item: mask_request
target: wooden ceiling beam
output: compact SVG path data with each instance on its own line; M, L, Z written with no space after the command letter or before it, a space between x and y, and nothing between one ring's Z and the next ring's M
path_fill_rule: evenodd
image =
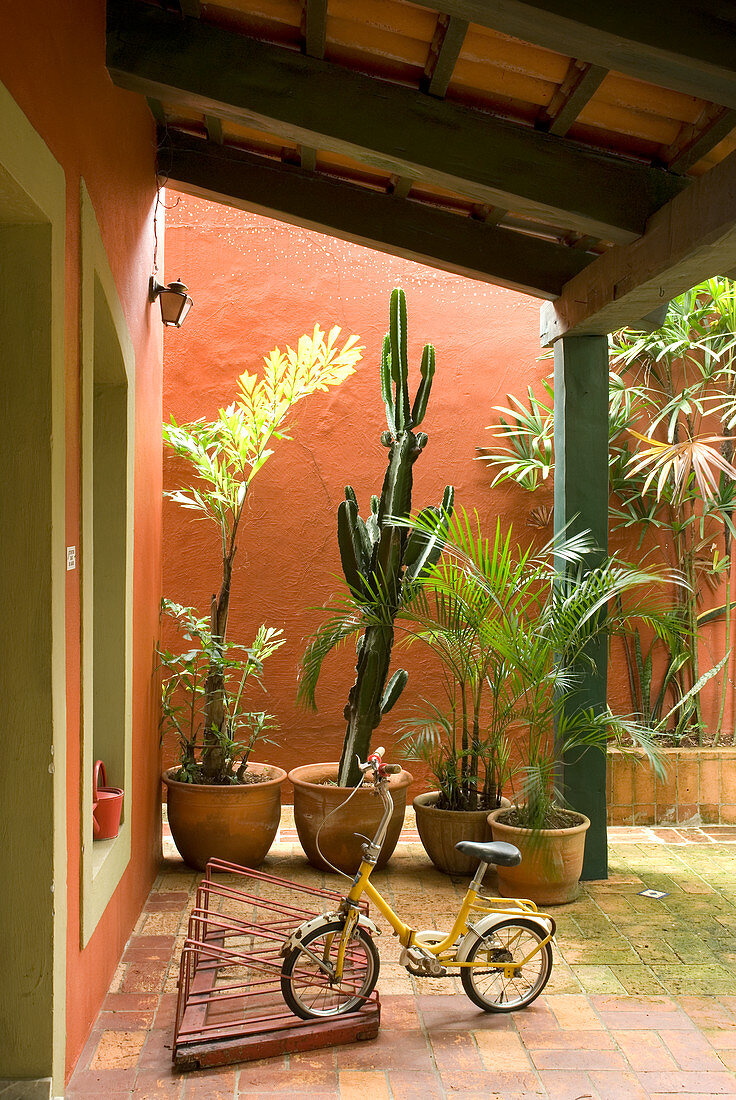
M570 275L581 270L590 259L579 252L422 204L383 193L246 152L212 144L188 135L171 131L161 136L164 143L161 158L166 167L168 186L201 197L267 216L458 274L518 290L541 298L553 298Z
M469 24L466 20L451 16L439 16L437 28L427 64L422 85L424 91L439 98L443 98L446 93L466 36Z
M542 307L541 322L541 341L545 346L565 335L603 334L633 323L704 279L733 270L736 266L736 154L734 152L651 217L645 236L630 245L613 247L570 281L558 299Z
M736 109L736 14L731 3L707 3L699 0L544 0L412 0L421 6L445 13L598 66Z
M609 240L630 241L641 235L651 214L687 184L678 176L525 127L407 88L194 20L174 18L152 5L109 0L108 68L115 83L138 93L265 130L292 142L346 155L392 174L440 186L487 205L498 206Z

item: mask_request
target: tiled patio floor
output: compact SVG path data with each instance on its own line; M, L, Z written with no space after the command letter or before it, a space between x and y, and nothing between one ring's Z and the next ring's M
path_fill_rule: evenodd
M528 1010L509 1016L482 1014L450 980L412 979L398 964L397 942L389 935L380 936L382 1027L378 1040L184 1076L171 1071L171 1049L178 957L198 876L186 870L166 838L164 864L66 1093L68 1100L98 1096L111 1100L138 1097L220 1100L249 1097L429 1100L434 1097L498 1098L549 1097L563 1100L603 1100L687 1097L736 1096L736 827L711 827L701 830L631 828L611 830L610 879L587 885L576 903L555 909L559 939L553 973L545 993ZM405 918L411 913L418 927L442 926L455 911L465 886L433 870L409 822L391 865L375 879ZM307 866L286 813L283 828L264 869L286 878L339 889L334 876L323 876ZM661 901L639 895L644 887L668 893Z

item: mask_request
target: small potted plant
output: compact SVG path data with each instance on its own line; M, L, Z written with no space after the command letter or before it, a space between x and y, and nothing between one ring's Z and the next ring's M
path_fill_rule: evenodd
M212 596L209 616L202 618L188 608L179 613L184 630L197 645L188 655L196 667L186 670L186 659L178 663L171 654L163 653L172 663L164 683L164 717L170 728L175 728L171 707L188 706L198 724L182 744L184 755L180 766L164 773L170 818L180 816L179 810L172 810L172 800L196 800L209 806L208 813L214 821L221 813L225 791L232 800L249 798L254 779L262 784L271 783L280 772L279 788L286 775L278 769L258 770L240 750L263 731L252 711L240 709L245 684L259 673L262 660L280 644L278 633L263 626L249 651L229 644L226 635L238 535L252 481L271 455L274 441L289 438L289 415L294 404L309 395L339 384L353 373L362 353L353 335L338 349L339 327L334 327L327 335L316 325L312 336L301 336L296 349L274 350L266 357L262 377L246 372L239 377L237 398L228 408L220 409L216 421L179 424L172 418L164 427L164 441L175 455L186 462L194 474L194 484L166 493L171 499L214 524L222 554L222 572L217 593ZM208 842L205 862L208 857L235 858ZM242 822L240 833L252 832L252 824ZM186 703L181 700L188 683L191 689Z
M425 416L435 370L435 348L426 344L421 361L421 379L413 403L409 398L408 378L406 298L402 289L393 290L390 303L390 330L384 339L381 366L381 384L388 425L380 440L388 450L388 464L380 497L372 497L370 516L361 519L355 494L349 485L338 511L338 543L349 597L341 604L327 609L331 616L310 640L302 665L298 699L316 710L315 690L324 659L339 643L358 635L356 675L344 712L347 725L340 762L305 765L288 773L295 790L295 819L300 841L311 863L323 869L337 868L351 874L361 859L361 841L354 833L372 834L381 818L382 807L369 790L358 791L343 814L336 811L362 779L357 762L368 757L372 733L399 698L409 676L402 668L389 677L396 618L405 599L440 552L437 532L411 534L402 522L411 515L413 466L426 445L427 435L416 431ZM390 781L395 810L378 865L385 865L395 847L404 820L406 789L413 776L403 770ZM428 523L452 512L453 489L447 486L441 507L424 510Z

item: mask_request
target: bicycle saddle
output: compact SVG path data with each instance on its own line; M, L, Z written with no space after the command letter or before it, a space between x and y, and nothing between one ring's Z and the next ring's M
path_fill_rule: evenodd
M456 849L462 853L488 864L513 867L521 863L521 854L518 848L511 844L504 842L483 842L461 841L455 845Z

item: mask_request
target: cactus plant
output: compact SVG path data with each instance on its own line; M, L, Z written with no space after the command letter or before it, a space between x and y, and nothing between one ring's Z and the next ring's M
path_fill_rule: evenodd
M413 465L427 443L427 434L415 431L425 416L435 370L435 352L431 344L424 347L421 363L421 379L413 403L409 402L406 298L402 289L393 290L390 303L390 330L384 339L381 360L381 385L388 426L380 441L390 451L380 497L373 496L368 520L361 519L354 489L346 485L345 496L338 509L337 530L342 567L353 605L352 613L340 620L333 620L315 634L305 655L299 695L308 705L315 706L314 691L323 659L332 648L357 629L363 629L357 645L356 677L343 713L347 724L337 783L352 786L359 781L358 759L364 760L369 752L372 732L399 698L409 676L402 668L389 679L395 620L402 604L404 590L420 582L424 570L439 559L443 521L452 511L454 489L446 486L441 506L426 508L421 514L428 522L435 518L438 530L434 536L426 530L409 531L407 524L412 504Z

